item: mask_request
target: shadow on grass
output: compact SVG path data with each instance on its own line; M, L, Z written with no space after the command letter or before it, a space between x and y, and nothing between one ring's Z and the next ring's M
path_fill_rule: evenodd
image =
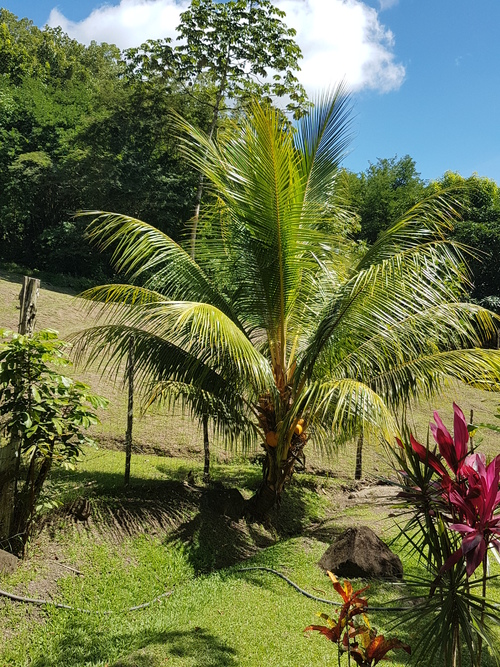
M318 518L315 514L315 506L310 503L312 494L306 490L295 487L287 489L280 508L272 512L266 525L255 523L244 517L246 508L244 499L237 489L227 488L220 484L215 484L201 492L197 513L191 520L182 523L167 539L165 543L182 543L188 560L196 573L205 573L237 564L255 555L259 550L274 545L278 538L287 538L303 534L310 522Z
M224 487L221 483L216 483L202 491L199 498L198 511L192 519L181 524L176 531L167 537L165 544L181 543L188 559L196 573L204 573L230 566L254 555L258 549L274 543L274 537L250 523L243 517L245 510L245 500L237 489Z
M73 616L65 625L62 635L54 644L51 651L34 659L30 664L34 667L85 667L96 664L108 664L112 667L156 667L164 664L169 657L183 658L193 667L232 667L238 664L236 650L202 627L183 630L162 631L143 629L137 632L125 634L105 632L97 624L89 626L88 619L81 618L81 622ZM120 653L122 657L115 659Z
M181 481L173 480L151 480L132 483L126 490L123 486L123 477L119 474L103 472L85 473L73 472L72 480L78 490L78 495L70 490L63 507L46 518L44 524L52 538L56 539L57 533L64 525L71 524L78 530L100 533L117 542L128 536L134 536L141 533L153 534L170 532L192 517L197 510L199 503L200 490L188 486ZM80 520L75 508L83 498L89 505L89 518L84 521Z
M165 544L181 544L191 565L197 573L204 573L234 565L256 554L259 550L275 544L277 537L286 538L304 534L311 525L321 520L317 515L317 494L306 488L293 484L286 490L280 507L272 512L265 526L252 522L245 517L245 500L237 488L229 488L220 482L211 483L208 487L192 486L185 481L188 472L176 470L175 479L133 480L129 488L124 488L121 474L110 472L72 472L72 480L80 495L69 496L63 508L53 514L45 523L50 536L56 540L58 530L69 524L78 530L101 534L118 543L124 538L142 533L163 535ZM80 522L75 509L82 497L88 505L89 519ZM252 473L247 489L259 479Z
M345 526L337 525L333 518L327 518L313 523L305 529L304 534L313 539L324 543L331 544L345 530Z

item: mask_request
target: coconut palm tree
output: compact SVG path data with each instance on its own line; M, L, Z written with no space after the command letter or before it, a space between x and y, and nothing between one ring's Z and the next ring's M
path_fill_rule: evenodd
M265 455L262 484L248 507L256 515L263 515L279 498L309 440L338 442L358 433L361 424L370 424L391 438L396 430L391 411L418 395L431 396L450 376L489 390L497 385L500 374L500 353L480 348L494 329L492 315L479 306L461 301L468 276L461 247L447 240L455 214L450 198L444 194L420 202L364 251L347 234L352 214L342 206L342 173L339 166L348 143L350 102L342 86L321 98L308 115L292 126L277 109L255 103L239 126L212 140L178 118L184 154L212 186L212 205L203 218L209 230L195 260L168 236L143 222L124 215L95 212L88 234L100 249L112 249L115 269L128 277L130 284L101 286L84 293L85 298L103 304L108 321L85 332L80 344L91 348L95 358L107 351L116 363L125 356L129 332L135 333L137 365L153 391L164 386L191 387L201 417L209 396L214 403L219 428L231 437L250 431L257 433Z

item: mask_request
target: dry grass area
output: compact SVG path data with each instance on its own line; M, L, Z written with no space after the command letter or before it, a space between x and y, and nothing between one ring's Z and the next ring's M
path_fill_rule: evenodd
M134 440L136 447L144 450L175 454L181 452L185 455L199 456L203 449L201 431L197 424L188 417L179 414L174 416L152 412L143 415L138 406L134 427ZM66 291L48 284L42 284L38 301L37 329L56 329L63 340L67 339L71 334L93 325L97 317L87 314L83 303L71 290ZM107 377L103 377L97 368L76 367L72 372L81 380L89 384L94 391L106 397L110 402L109 408L101 413L102 422L94 434L101 443L112 448L122 448L126 426L126 413L127 395L120 378L115 382ZM19 314L18 307L22 276L10 273L0 272L0 327L17 330ZM214 446L217 451L223 449L215 443Z
M197 422L182 414L171 415L160 411L151 411L144 415L137 408L134 429L134 443L137 451L149 452L167 456L185 456L200 459L203 447L201 430ZM458 402L467 417L473 409L474 422L491 422L500 400L499 394L481 392L454 382L442 396L436 397L430 402L424 401L415 406L410 417L413 431L424 443L427 437L427 427L433 411L438 409L445 423L452 425L452 401ZM77 331L92 325L96 318L89 315L74 292L42 283L38 304L37 329L50 328L58 330L62 339ZM94 434L103 446L122 450L126 425L126 392L120 381L116 383L101 375L97 369L92 368L76 368L74 372L79 378L91 385L94 390L110 400L110 407L102 413L102 423ZM22 276L0 271L0 326L17 330L19 312L17 308ZM313 471L320 469L347 478L352 478L355 465L355 446L351 445L334 455L309 450L308 461ZM374 442L368 442L364 454L364 471L375 476L383 475L387 469L383 450ZM499 452L497 433L481 430L481 450L494 454ZM212 445L212 452L216 460L223 462L236 455L225 451L224 443L215 439Z

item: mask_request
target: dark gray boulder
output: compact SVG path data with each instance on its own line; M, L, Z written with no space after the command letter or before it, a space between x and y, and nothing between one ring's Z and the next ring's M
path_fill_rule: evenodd
M19 562L17 557L5 551L0 549L0 573L6 574L10 574L14 572L17 568Z
M400 558L390 550L388 546L369 528L365 526L354 528L349 528L336 539L323 555L318 564L325 571L330 571L339 576L350 578L367 578L400 579L403 575L403 568Z

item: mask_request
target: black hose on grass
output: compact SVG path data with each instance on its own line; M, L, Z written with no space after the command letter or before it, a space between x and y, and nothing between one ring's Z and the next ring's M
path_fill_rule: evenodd
M155 602L161 599L172 595L173 591L169 591L158 596L152 600L143 604L139 605L120 611L95 611L78 608L48 600L32 598L20 596L1 590L0 591L0 595L9 599L20 602L33 604L41 606L50 605L56 608L64 609L89 614L100 614L109 615L115 613L126 613L146 608L150 606Z
M342 606L342 603L318 597L311 594L301 588L282 573L271 568L253 566L255 567L239 568L234 572L254 571L259 570L271 573L281 578L301 594L312 600L338 607ZM407 611L412 607L379 607L369 606L368 611L387 612L398 612Z
M94 613L107 615L115 613L126 613L146 608L163 598L171 596L174 590L164 593L150 601L143 604L132 607L122 611L94 611L77 608L47 600L30 598L16 595L0 590L0 595L15 601L40 605L51 605L58 608L90 614ZM318 597L306 591L300 587L290 579L280 572L271 568L259 566L251 566L253 567L240 568L232 571L236 572L263 571L279 577L301 594L308 598L321 603L338 607L342 606L342 603L323 598ZM370 606L369 611L392 613L407 611L411 608L407 606L395 607L386 607Z

